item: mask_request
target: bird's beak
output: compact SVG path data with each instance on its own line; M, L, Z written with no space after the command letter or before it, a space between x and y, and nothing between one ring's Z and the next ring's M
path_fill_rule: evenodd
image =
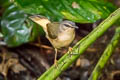
M70 27L78 29L80 27L76 26L72 26Z

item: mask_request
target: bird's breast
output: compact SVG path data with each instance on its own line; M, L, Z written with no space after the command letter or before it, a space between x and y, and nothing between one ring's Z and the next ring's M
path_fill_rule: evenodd
M57 48L65 47L69 45L74 39L75 35L75 31L73 30L72 29L70 33L70 31L66 32L62 32L62 33L57 35L59 36L55 39L50 39L49 37L49 40L54 47Z
M59 41L63 41L70 40L72 37L73 39L73 34L69 33L61 33L63 34L59 34L58 37Z

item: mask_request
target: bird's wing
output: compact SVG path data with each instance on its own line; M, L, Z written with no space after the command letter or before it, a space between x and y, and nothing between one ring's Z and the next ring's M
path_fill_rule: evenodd
M53 39L57 38L59 29L59 23L55 22L51 23L48 23L47 26L48 36Z

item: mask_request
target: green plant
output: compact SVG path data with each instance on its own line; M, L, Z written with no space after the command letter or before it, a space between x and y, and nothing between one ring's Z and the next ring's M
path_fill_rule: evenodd
M93 71L89 79L90 80L97 80L99 76L100 75L102 70L109 59L113 52L117 46L120 40L120 27L117 27L114 35L110 43L109 43L101 57Z
M11 47L15 47L27 42L33 41L40 33L43 33L43 31L41 27L38 27L40 26L34 23L30 20L28 18L28 14L25 14L24 11L19 9L18 7L11 3L10 5L10 2L8 7L4 12L4 13L2 17L1 24L1 28L4 39L4 41L7 45L7 46Z

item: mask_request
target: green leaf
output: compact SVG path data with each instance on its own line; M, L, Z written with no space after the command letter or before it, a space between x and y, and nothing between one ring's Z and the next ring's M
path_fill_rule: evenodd
M84 23L92 23L96 21L97 20L105 18L112 12L116 9L116 7L110 3L109 2L105 2L102 0L14 0L14 3L17 5L27 13L32 14L39 14L43 15L47 17L53 21L59 21L63 19L67 19L75 22ZM77 7L73 7L73 3L76 3Z
M9 0L0 0L0 6L6 8L7 7L11 4Z
M28 15L26 15L23 11L18 9L15 5L11 5L4 13L2 17L1 23L1 27L4 38L4 40L7 44L9 47L13 47L18 46L24 43L34 40L36 36L38 33L38 31L35 31L38 29L35 29L36 27L35 23L34 25L33 22L27 19Z

